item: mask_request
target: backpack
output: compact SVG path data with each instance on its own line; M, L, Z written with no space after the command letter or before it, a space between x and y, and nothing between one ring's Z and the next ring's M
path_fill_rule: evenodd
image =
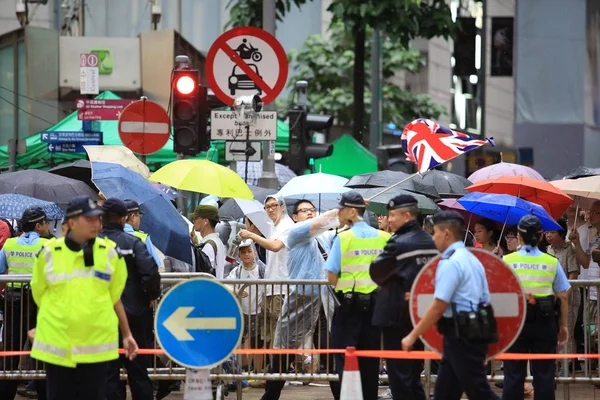
M259 275L259 279L264 279L266 271L265 266L262 262L259 262L257 263ZM240 269L239 267L236 274L236 279L241 279L241 274L243 267L242 265L239 265Z
M217 247L214 241L210 240L197 246L193 246L195 259L195 272L208 273L216 277L216 272L208 256L202 251L205 245L210 243L213 249L215 256L215 261L217 254Z

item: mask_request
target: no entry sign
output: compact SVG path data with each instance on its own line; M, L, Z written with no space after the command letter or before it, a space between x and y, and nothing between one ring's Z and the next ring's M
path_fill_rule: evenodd
M499 341L488 346L488 358L492 358L506 351L513 343L520 333L525 321L526 302L522 287L518 278L511 268L501 259L486 251L478 249L470 248L469 250L480 260L485 269L498 327ZM415 326L422 318L433 301L435 275L437 267L441 257L437 256L423 268L413 283L410 298L410 312L412 321ZM443 338L434 326L424 334L421 338L427 346L440 355L443 353Z
M170 134L170 121L167 112L158 104L154 102L146 100L141 100L132 103L124 109L119 119L118 126L119 135L121 140L125 146L137 154L144 155L153 154L162 148L168 141Z
M221 35L212 45L207 55L206 62L206 76L210 87L218 98L227 105L232 106L235 98L241 96L258 94L265 105L272 102L281 92L285 86L288 74L288 67L287 56L284 49L274 36L261 29L252 27L240 27L228 31Z

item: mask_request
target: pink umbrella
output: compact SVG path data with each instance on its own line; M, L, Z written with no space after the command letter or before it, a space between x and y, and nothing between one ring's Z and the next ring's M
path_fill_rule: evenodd
M534 179L544 181L545 180L538 172L531 168L516 164L504 162L499 162L501 163L494 164L476 171L467 178L473 183L487 179L494 179L505 176L525 176Z

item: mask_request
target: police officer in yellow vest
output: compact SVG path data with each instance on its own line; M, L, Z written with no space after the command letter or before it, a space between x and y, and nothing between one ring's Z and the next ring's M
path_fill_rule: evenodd
M128 357L133 360L138 350L137 345L131 334L120 298L127 278L126 262L120 255L115 243L107 239L97 237L101 227L100 217L103 213L102 209L87 196L76 196L68 205L66 213L69 229L65 237L50 240L43 246L36 259L31 284L32 295L39 308L31 357L46 363L47 400L104 400L107 369L110 361L118 358L119 337L118 332L119 326L123 336L123 346Z
M140 231L141 220L143 213L141 210L139 203L134 200L126 199L124 201L127 207L128 213L126 219L126 223L124 227L124 232L128 233L142 240L150 254L156 263L156 265L160 267L162 263L156 252L156 251L150 237L147 233Z
M565 344L568 338L567 322L568 306L567 292L570 286L563 269L557 259L540 251L537 246L543 235L542 223L536 216L528 215L520 219L518 226L518 238L521 248L517 251L505 256L504 260L511 266L519 278L529 300L526 313L526 322L518 338L508 352L513 353L556 353L558 341L559 346ZM531 369L535 391L535 398L551 400L555 399L555 360L531 360ZM503 362L505 380L502 399L516 400L525 398L523 390L527 361L508 360ZM560 300L560 311L557 319L557 299Z
M37 254L49 235L49 227L46 214L41 207L30 207L25 210L20 221L21 229L24 233L21 237L7 239L0 253L0 275L5 273L12 274L31 274L34 266ZM27 337L27 331L35 327L36 309L31 297L29 283L15 282L7 284L4 293L6 301L6 308L4 312L4 350L13 350L18 351L23 350ZM0 399L12 400L17 393L18 380L1 380L0 385ZM4 369L9 371L18 369L19 357L3 357ZM45 388L42 381L35 381L39 399L45 399Z
M343 194L339 204L339 224L351 227L336 236L326 262L329 282L333 285L340 304L335 310L332 326L332 344L334 348L355 347L360 350L380 350L380 330L371 324L378 286L370 277L369 268L372 261L381 253L391 234L373 228L362 220L367 207L362 196L354 190ZM379 358L360 358L359 363L364 400L376 400L378 396L378 384ZM343 355L336 355L336 367L342 380L344 361Z

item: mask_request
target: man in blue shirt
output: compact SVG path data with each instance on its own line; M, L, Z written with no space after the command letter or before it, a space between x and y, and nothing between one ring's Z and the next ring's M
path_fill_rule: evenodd
M433 303L415 328L402 341L402 350L410 350L419 337L438 322L438 329L443 336L443 354L435 387L435 399L459 400L463 392L471 399L486 399L497 400L498 396L494 394L487 380L484 366L488 348L486 343L471 343L467 339L458 337L454 328L453 304L457 312L472 311L482 303L487 304L491 299L483 265L479 261L464 245L465 229L464 218L455 211L443 211L433 216L433 239L437 248L443 254L436 270L434 298Z
M123 201L127 204L128 213L124 227L124 231L141 239L145 244L148 251L156 263L156 265L160 267L162 263L156 252L156 251L149 235L139 230L143 213L140 208L140 205L135 200L127 199Z

